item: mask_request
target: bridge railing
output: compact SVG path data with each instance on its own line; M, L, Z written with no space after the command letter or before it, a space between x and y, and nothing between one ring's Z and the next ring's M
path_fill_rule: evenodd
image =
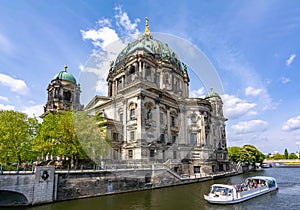
M35 167L27 168L28 167L22 168L18 166L20 165L18 165L15 167L10 166L8 167L3 167L1 164L0 167L0 175L5 174L33 174L35 169Z

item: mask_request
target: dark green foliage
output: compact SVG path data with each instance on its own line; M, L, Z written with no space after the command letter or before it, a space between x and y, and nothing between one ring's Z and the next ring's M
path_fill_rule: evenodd
M244 145L243 147L239 147L235 146L231 147L228 148L229 159L234 162L236 163L240 162L245 163L262 163L265 157L257 148L251 145Z
M288 159L289 155L288 150L286 148L284 151L284 158L287 159Z
M65 111L58 113L49 113L43 117L43 123L39 123L36 118L28 118L26 114L13 111L6 111L0 110L0 164L3 167L15 170L16 166L21 168L22 163L26 162L30 164L34 161L36 161L38 156L44 158L47 156L58 157L66 157L69 161L69 165L77 167L79 159L89 159L88 156L95 161L96 159L100 160L102 155L105 155L108 147L108 140L106 136L106 131L103 125L104 121L98 116L88 116L86 112L82 112L74 113L70 111Z
M29 118L26 114L9 110L0 110L0 164L9 163L18 163L19 165L23 162L30 161L35 159L36 155L32 149L33 145L33 139L37 136L36 130L38 126L38 122L36 118Z
M295 153L291 153L288 155L288 159L298 159L298 157Z

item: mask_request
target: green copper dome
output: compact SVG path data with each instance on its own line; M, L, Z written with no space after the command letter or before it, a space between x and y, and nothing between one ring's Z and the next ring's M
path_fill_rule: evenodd
M219 94L212 90L214 89L211 88L210 92L207 93L206 98L215 97L219 97L220 98Z
M66 69L56 74L53 78L53 80L58 79L68 81L72 83L76 84L76 80L74 76L66 71L67 67L64 68Z
M115 61L115 65L117 65L120 63L131 54L135 52L137 50L144 50L150 54L152 54L155 58L159 58L163 60L166 60L180 68L181 68L181 63L178 57L173 51L173 50L169 48L167 44L165 44L158 40L154 39L150 37L145 36L127 45L119 54L116 60Z
M133 53L137 50L143 50L149 53L150 54L152 54L155 59L161 59L169 62L181 69L181 63L178 57L171 48L169 48L167 44L163 43L160 41L152 38L152 34L150 32L148 24L148 18L146 18L146 25L145 32L141 38L133 42L128 44L119 54L116 59L114 65L116 66L124 61L129 55Z

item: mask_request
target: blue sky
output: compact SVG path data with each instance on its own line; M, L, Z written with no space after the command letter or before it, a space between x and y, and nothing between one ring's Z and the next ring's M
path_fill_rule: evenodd
M278 151L282 154L286 147L290 153L300 150L300 96L299 92L300 68L299 58L300 54L300 2L296 0L234 1L181 1L177 0L153 1L95 1L53 0L49 1L27 0L2 0L0 8L0 109L11 109L24 112L30 115L40 116L47 98L46 88L54 75L63 69L64 65L69 65L68 71L76 77L82 75L83 68L94 53L119 38L143 32L145 24L143 19L148 15L151 32L156 32L174 35L195 45L213 64L221 80L224 90L222 96L225 106L225 113L228 119L227 124L227 137L229 146L236 145L252 144L264 152ZM196 96L206 94L191 72L191 92ZM104 84L98 84L99 91L105 89Z

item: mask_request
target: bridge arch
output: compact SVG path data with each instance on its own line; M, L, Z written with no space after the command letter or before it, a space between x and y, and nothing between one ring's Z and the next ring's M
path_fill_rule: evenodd
M28 205L30 204L29 201L25 195L19 192L7 190L0 190L0 206L13 206Z

